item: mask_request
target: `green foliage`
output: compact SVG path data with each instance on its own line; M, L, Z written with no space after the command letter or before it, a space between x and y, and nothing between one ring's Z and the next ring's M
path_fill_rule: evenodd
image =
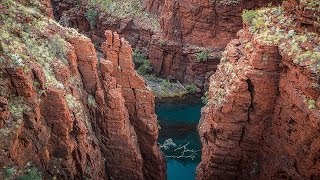
M96 24L97 16L98 15L96 10L94 8L90 8L86 11L85 16L90 25L91 29L92 29L94 28Z
M193 84L189 84L185 86L187 91L191 94L195 94L197 89L197 86L196 85L192 83Z
M150 62L148 61L143 61L145 62L141 65L139 67L137 70L137 72L141 75L150 74L152 72L152 68Z
M133 60L136 67L138 73L143 76L144 75L150 74L152 72L152 68L150 62L140 50L136 49L133 52Z
M242 17L243 21L249 24L251 24L256 15L256 12L253 10L244 10L242 13Z
M281 54L286 54L295 64L307 69L311 72L318 74L320 73L320 47L319 49L320 38L318 34L305 30L301 31L297 31L295 27L295 20L292 16L288 16L280 5L279 7L266 8L262 8L254 11L252 10L244 10L242 16L244 21L248 26L249 31L255 38L259 42L265 45L272 46L278 46ZM302 6L314 7L317 5L312 3L312 0L301 0ZM248 49L252 47L249 44L244 46ZM310 6L307 4L310 3Z
M300 61L301 62L305 60L308 60L312 62L320 62L320 52L308 51L307 51L303 53L299 55L298 55L294 61L297 65Z
M164 97L175 97L179 96L180 97L185 94L189 92L186 91L186 89L179 81L175 82L171 82L165 79L164 79L157 77L153 74L148 74L143 76L146 81L146 82L151 89L157 97L161 98Z
M15 175L17 171L14 167L9 167L5 169L4 174L6 178L9 178Z
M171 88L172 86L171 82L169 80L165 79L163 79L161 83L162 88L167 89Z
M209 94L208 91L206 92L205 93L201 98L203 104L207 105L209 101L208 94Z
M15 54L8 55L12 58L11 59L13 64L20 66L24 66L23 60L22 59L19 55Z
M88 4L92 7L98 7L98 9L111 15L110 18L114 18L111 16L114 16L123 19L130 19L128 18L135 20L141 27L153 30L154 31L159 31L160 27L160 24L158 20L157 16L156 16L145 11L141 4L139 0L118 0L120 1L112 0L90 0Z
M15 120L19 119L23 119L23 112L31 110L30 109L24 102L24 98L22 97L13 97L15 98L11 98L8 105L8 108L12 115Z
M48 46L51 51L52 55L58 58L63 61L63 62L67 64L66 60L67 58L67 53L66 44L64 40L60 37L58 35L54 35L48 42Z
M209 56L209 52L206 50L202 50L204 51L201 51L197 53L196 54L196 60L198 63L202 62L206 62L208 60Z
M42 178L41 174L36 167L31 167L33 168L28 169L23 176L22 176L16 179L21 180L42 180Z

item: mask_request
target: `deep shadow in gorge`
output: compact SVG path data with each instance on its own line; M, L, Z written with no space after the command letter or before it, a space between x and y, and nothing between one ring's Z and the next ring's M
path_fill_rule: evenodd
M158 141L162 150L166 156L167 164L167 180L173 180L182 179L187 180L191 180L195 179L195 173L196 167L201 160L201 144L197 127L200 117L200 112L203 105L199 98L192 96L187 96L181 99L174 98L158 100L156 104L156 113L158 117L158 121L161 128Z

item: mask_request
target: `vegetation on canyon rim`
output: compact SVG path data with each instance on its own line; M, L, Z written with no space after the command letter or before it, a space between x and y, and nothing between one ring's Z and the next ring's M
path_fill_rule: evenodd
M310 72L316 74L320 75L320 36L316 33L305 30L296 30L297 23L295 21L294 17L285 14L283 7L273 7L263 8L256 10L244 10L242 14L243 21L248 29L248 30L255 38L254 40L259 42L268 46L277 46L281 55L286 57L295 64L304 68ZM215 94L210 99L210 104L220 105L224 102L227 95L232 87L221 87L220 83L211 82L210 88L215 89ZM218 69L227 72L231 75L230 82L234 80L237 75L236 72L236 67L226 59L228 51L228 49L225 50ZM312 109L316 108L316 103L314 99L305 98L305 103L308 104L307 108ZM319 7L318 2L307 1L305 9L311 9L315 10L315 7ZM252 51L254 47L254 42L248 41L243 41L244 48L250 51ZM310 84L310 87L319 87L318 83ZM320 22L319 18L317 22Z
M54 68L56 65L68 67L70 66L67 60L67 56L69 44L66 39L76 37L87 38L79 34L73 29L64 28L56 22L41 14L42 5L37 1L31 1L32 8L24 6L21 4L11 0L7 0L1 5L5 7L0 15L1 28L0 29L0 68L12 69L14 71L18 71L24 74L24 76L30 76L36 67L40 67L43 71L45 79L43 82L35 81L32 84L37 93L38 100L40 103L40 96L44 94L46 88L51 87L63 90L65 86L55 76L56 73ZM18 130L23 123L23 115L32 109L27 105L24 97L11 94L9 89L4 85L5 81L0 76L0 96L8 99L8 109L12 116L12 126L5 127L0 129L0 137L10 139L14 132ZM31 179L33 180L42 179L36 167L19 171L9 167L6 172L6 175L11 175L18 179L27 180ZM78 99L72 96L66 99L70 107L80 104ZM85 116L84 112L80 112L81 108L75 107L74 110L76 116ZM75 77L71 77L69 83L73 83L79 80Z
M292 58L294 63L308 69L312 72L319 74L320 72L320 36L315 33L304 30L299 32L295 30L296 24L293 17L286 15L282 7L276 7L272 8L264 8L257 10L245 10L242 15L244 21L248 26L250 32L257 37L257 40L263 43L271 46L275 45L279 46L280 51L282 54L286 54ZM312 9L318 7L318 11L320 9L319 2L308 1L306 8ZM318 19L318 23L320 23L320 19Z
M109 0L90 0L88 3L89 7L86 13L86 17L92 27L96 26L95 25L98 14L96 11L99 10L99 13L107 13L115 16L116 17L123 19L128 18L132 19L138 24L145 28L150 29L155 32L160 30L160 26L159 22L156 16L149 13L144 10L143 9L141 5L139 0L121 0L117 1Z
M70 45L64 40L67 38L71 38L75 36L86 38L72 29L65 29L66 33L62 34L56 33L47 33L57 28L63 28L56 22L38 13L41 7L35 6L33 8L27 8L13 1L5 1L6 10L0 15L0 20L4 23L0 31L1 48L0 49L0 58L2 62L1 66L17 69L23 69L24 73L28 74L31 70L31 68L36 66L43 67L45 78L44 87L40 88L40 82L34 82L33 85L40 97L44 92L43 88L51 86L60 89L64 89L64 85L56 79L54 70L55 64L59 64L63 66L69 66L67 59L67 48ZM27 105L24 105L22 96L15 98L10 98L9 110L15 115L16 119L21 119L22 117L21 112L28 109ZM4 97L9 97L5 89L0 89L0 95ZM76 78L71 78L71 80L77 81ZM25 22L27 18L29 22ZM16 17L20 14L19 18Z

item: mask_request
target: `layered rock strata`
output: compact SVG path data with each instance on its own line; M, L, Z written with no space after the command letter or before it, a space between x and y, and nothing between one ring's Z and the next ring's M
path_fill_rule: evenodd
M230 41L232 39L236 38L236 32L242 27L241 12L245 9L254 9L272 4L277 5L278 1L271 0L249 1L244 0L238 1L222 1L218 0L214 1L200 0L190 2L186 0L182 1L167 0L163 2L156 0L142 1L146 8L152 12L160 9L159 15L162 34L153 36L150 48L149 57L155 74L172 79L178 80L184 83L194 82L200 89L207 89L208 79L215 71L220 59L219 55ZM207 52L208 60L198 63L199 53Z
M149 24L144 24L140 21L134 17L125 15L132 12L125 13L121 10L126 11L125 7L121 7L120 5L123 4L123 6L134 6L139 2L135 0L114 2L104 3L88 1L89 0L81 1L54 0L52 4L56 20L61 24L66 27L72 27L77 29L81 32L89 36L96 45L101 45L104 41L104 33L105 29L109 29L117 32L120 36L125 38L133 47L141 49L146 53L147 53L152 36L158 28L158 24L157 20L153 16L149 15L146 20ZM117 12L112 12L106 6L113 6L116 8L125 8L123 9L114 10ZM132 9L129 11L138 11L140 8L142 11L142 7L133 7L137 9ZM148 14L146 12L136 12L143 16L142 13ZM90 15L87 14L91 11ZM90 20L87 18L90 16ZM112 5L109 3L114 3Z
M199 130L203 147L202 152L202 160L197 169L197 179L318 179L320 175L320 162L318 157L320 148L319 122L320 118L319 101L320 94L319 83L319 68L320 52L319 48L320 40L318 34L311 33L307 29L301 30L299 24L295 24L296 20L293 16L287 16L282 7L277 7L248 12L244 16L244 29L238 32L238 39L233 40L228 44L216 73L210 78L209 103L203 110Z
M163 157L157 145L157 137L158 133L156 118L154 111L154 97L143 81L134 70L132 63L131 48L127 41L121 40L117 34L107 31L107 41L104 47L106 58L98 58L93 44L90 39L78 33L74 30L62 27L52 20L17 2L9 1L0 6L2 13L1 17L0 79L0 156L1 178L6 177L8 171L14 169L23 170L31 166L37 167L44 178L75 179L164 179L165 170Z
M165 162L157 146L158 130L156 116L154 112L155 107L154 96L148 87L147 89L144 81L134 70L134 65L132 61L132 50L128 42L123 39L119 40L119 34L110 31L106 31L107 42L103 44L102 50L104 51L106 59L111 61L113 65L112 77L116 78L117 84L121 86L122 94L125 99L125 104L129 113L130 121L133 126L138 138L138 143L143 160L144 165L143 170L146 179L166 179L163 172L165 168L164 166Z

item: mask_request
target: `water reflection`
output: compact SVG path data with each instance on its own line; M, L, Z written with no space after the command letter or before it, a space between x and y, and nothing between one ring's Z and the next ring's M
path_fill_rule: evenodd
M189 97L182 100L172 99L167 99L163 101L157 101L156 111L161 128L158 140L162 150L165 154L167 158L167 176L168 180L195 180L195 170L197 165L200 161L201 155L201 145L199 136L197 130L197 125L199 121L201 108L203 105L200 99L193 97Z

